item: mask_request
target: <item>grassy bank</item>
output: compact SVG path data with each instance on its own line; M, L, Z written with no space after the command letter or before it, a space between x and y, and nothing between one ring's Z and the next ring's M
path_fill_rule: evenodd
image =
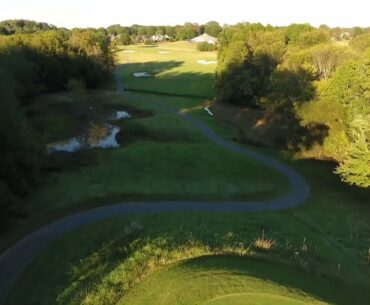
M332 176L327 166L317 166L303 162L296 167L308 177L314 194L307 205L298 209L275 213L229 213L217 214L207 213L157 214L119 218L95 224L70 233L55 242L29 267L16 284L6 304L23 304L24 297L39 304L115 304L120 301L125 304L147 304L151 300L166 304L200 304L205 301L226 294L256 292L269 288L274 294L297 299L310 304L320 304L319 300L332 304L367 304L370 273L367 255L370 232L367 201L368 197L352 188L340 189L341 183ZM227 255L225 259L221 258L201 259L182 264L182 260L204 256ZM255 240L270 240L273 246L263 246ZM28 288L30 281L37 282L31 293ZM163 289L169 281L173 282L170 287ZM256 262L252 258L262 259L261 263Z
M290 165L305 177L311 188L310 198L303 207L281 212L247 213L205 213L157 214L121 217L93 224L69 233L54 242L28 267L15 284L5 304L91 304L239 304L306 304L367 305L369 299L370 273L368 250L370 243L369 192L343 184L333 173L333 164L307 160L295 160L290 153L263 148L249 147ZM208 201L231 200L249 200L274 198L288 192L287 183L279 174L254 161L222 149L205 139L192 125L175 115L163 112L157 101L198 117L225 139L232 141L239 131L207 114L202 107L210 103L204 98L172 96L127 92L121 97L110 91L94 91L89 95L99 103L94 105L101 113L106 109L130 109L138 114L138 118L117 122L122 129L117 138L122 147L112 150L97 149L70 155L62 154L53 156L44 186L30 198L28 205L29 218L17 234L22 235L28 230L52 219L75 211L116 202L194 199ZM151 48L136 46L125 48L135 53L121 52L121 71L126 85L141 89L159 90L163 93L188 94L188 78L181 79L181 75L193 71L194 75L203 74L211 75L213 67L198 65L194 56L206 56L191 49L189 44L172 44ZM45 131L45 139L56 140L68 136L83 122L70 108L63 106L47 122L69 122ZM196 82L193 96L203 92L206 97L212 88L195 76L191 82ZM134 78L131 73L138 72L146 67L157 77L145 79ZM185 63L156 70L158 66L171 60ZM51 108L64 94L47 97ZM41 115L35 115L41 126L48 126ZM150 70L150 61L156 62Z
M193 126L176 115L165 113L155 101L165 102L179 109L187 109L200 104L203 100L191 98L177 98L131 94L123 97L109 91L90 91L88 95L88 101L82 105L75 103L64 93L40 97L33 106L33 119L44 137L44 142L62 140L79 134L94 115L108 113L115 110L127 110L134 114L132 119L114 122L122 129L117 138L122 147L115 149L97 149L82 151L75 153L58 153L45 156L45 166L46 174L41 187L29 199L25 208L27 217L3 237L3 248L27 232L62 216L86 209L120 202L139 201L184 200L216 201L239 200L260 200L280 196L289 190L288 182L278 173L266 167L254 160L243 157L219 147L209 141ZM216 121L209 121L217 130L223 130L223 135L230 139L233 132L229 127L218 126ZM197 108L198 116L208 119L201 106Z

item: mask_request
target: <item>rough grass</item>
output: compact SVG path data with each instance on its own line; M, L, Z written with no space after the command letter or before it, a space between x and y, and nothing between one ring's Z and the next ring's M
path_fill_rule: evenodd
M346 239L337 228L342 224L344 233L360 225L362 217L358 212L359 202L352 201L353 208L348 212L344 203L337 204L323 201L318 204L329 207L336 207L336 219L323 223L320 208L312 216L307 208L281 213L241 213L209 214L205 213L159 214L125 217L95 224L70 233L58 240L32 264L20 278L5 304L24 304L25 300L30 303L45 304L115 304L121 300L122 304L199 304L215 297L232 293L268 291L277 295L297 298L304 301L314 298L310 304L319 304L316 300L322 300L331 304L367 304L370 273L363 250L368 241L369 223L363 223L360 229L363 234L353 239ZM261 236L261 227L265 228L265 239L274 239L277 245L268 252L258 252L253 240ZM207 255L228 255L224 258L203 258L177 266L177 262L193 257L201 257ZM313 228L303 221L304 217L310 217L318 223ZM261 258L262 262L247 259L252 257ZM341 270L337 270L338 261L342 266ZM187 276L179 272L185 268ZM33 289L28 288L32 281Z
M152 294L160 295L158 286L145 284L145 279L149 274L148 283L152 283L150 274L157 275L152 271L159 270L172 260L164 260L173 249L178 252L178 259L187 258L186 253L193 256L230 253L228 254L266 257L272 260L260 273L265 274L275 265L284 270L280 275L281 279L291 281L277 284L280 288L293 287L327 303L340 305L355 304L366 304L369 298L370 274L367 253L370 240L369 205L369 193L343 184L331 173L332 165L305 160L291 163L307 178L312 190L312 195L307 205L296 209L283 212L255 213L194 214L190 213L176 214L160 214L126 217L95 224L68 234L56 242L29 267L16 284L6 304L23 304L26 296L28 302L40 304L80 304L86 299L87 304L102 304L101 297L105 304L114 304L123 297L127 291L134 289L130 297L133 302L143 301L142 294L133 293L146 287L144 297ZM170 277L173 285L179 281L185 284L181 289L176 285L167 296L171 301L179 295L188 300L196 295L192 292L197 287L204 287L200 283L191 290L191 280L185 286L186 280L181 281L179 277ZM144 287L137 282L127 288L127 276L132 273L123 272L119 266L123 266L127 260L136 263L130 270L136 270L145 275L133 278L138 281L144 280ZM254 244L254 240L261 237L261 230L265 239L274 239L275 247L268 251L260 251ZM309 290L301 285L301 277L292 272L296 268L303 270L309 274L311 286ZM136 254L128 260L128 249L137 249ZM273 155L278 158L286 158L272 151L262 150L267 154ZM227 287L235 285L226 277L222 281ZM148 263L147 257L163 264ZM201 293L209 294L212 290L205 287ZM208 272L204 272L200 278L208 277ZM31 282L33 286L32 292L28 289ZM214 296L208 295L203 300L207 300ZM214 276L210 276L210 281L218 278ZM268 284L275 280L267 278ZM200 304L196 302L183 304Z
M142 201L179 200L219 201L224 200L260 200L280 196L289 190L288 182L278 173L256 161L226 150L210 142L193 126L176 115L164 112L155 101L160 101L180 109L190 109L202 103L202 99L131 94L122 97L108 91L93 91L88 95L92 97L92 104L98 113L113 109L135 111L138 118L116 123L123 129L117 137L122 146L118 149L108 150L95 149L74 154L64 154L50 155L45 159L48 172L42 187L30 197L27 209L29 216L24 222L3 239L3 247L26 232L52 220L77 211L118 202ZM82 107L63 102L67 96L63 93L40 98L40 105L47 98L47 109L52 109L55 104L64 105L45 117L46 122L40 122L45 111L42 107L38 116L36 103L34 119L43 127L45 139L61 140L64 136L68 138L79 133L78 128L73 132L69 125L57 127L45 128L50 116L59 118L55 122L70 120L73 126L83 125L83 109L91 109L88 103ZM194 114L205 120L231 141L232 130L228 127L219 125L208 117L201 106ZM81 115L75 115L74 109L81 109Z
M172 114L157 112L153 116L146 118L121 122L122 134L118 137L124 145L126 133L128 145L115 150L97 150L92 153L95 159L95 163L70 171L66 169L49 175L49 181L39 193L35 194L33 201L38 210L50 210L64 208L95 200L108 204L118 200L173 200L177 199L196 200L245 200L271 198L282 194L287 191L287 183L279 174L253 160L229 151L215 145L203 137L191 124ZM155 98L147 97L148 104ZM133 106L134 100L127 103Z
M255 239L254 241L254 245L257 249L262 250L269 250L273 248L275 244L275 241L271 239L269 239L258 237L260 238Z
M370 287L370 270L368 262L368 249L370 242L369 206L370 192L351 187L342 183L332 174L333 164L308 161L293 161L290 154L273 150L253 148L295 167L309 182L312 193L306 205L297 209L277 213L165 214L126 217L102 222L71 232L55 242L31 264L18 280L5 304L105 304L115 304L119 301L129 304L200 304L207 301L216 302L215 297L242 292L257 293L256 299L263 304L261 289L270 289L274 294L313 304L320 304L318 300L337 305L368 304ZM91 161L84 165L69 166L48 176L48 184L31 200L30 209L35 225L67 212L117 200L137 198L161 198L165 194L190 196L206 194L218 197L257 196L264 182L284 191L284 181L269 170L267 178L254 167L259 165L250 160L233 160L236 156L228 156L226 151L219 151L188 125L177 118L163 113L152 101L156 99L199 117L224 138L230 139L235 136L235 129L216 121L202 110L203 99L161 96L131 93L124 99L108 92L101 92L105 100L152 111L154 116L122 123L123 131L119 139L127 148L109 151L96 150L87 153ZM265 231L264 238L276 241L274 247L268 251L259 251L253 241L261 236L261 230ZM196 183L204 185L201 192L183 170L194 165L194 172L203 177ZM184 258L218 254L234 256L205 257L181 263ZM142 185L138 194L128 193L137 181ZM186 181L190 187L183 189L175 181ZM178 45L179 54L194 52ZM148 81L161 90L166 89L153 79ZM252 175L239 165L245 163L246 167L255 169ZM135 136L125 137L125 127ZM176 89L188 92L184 83ZM147 50L148 62L155 55ZM157 175L151 174L151 169L159 170ZM157 160L152 152L160 153ZM254 256L265 259L257 262ZM135 178L131 182L127 173ZM197 158L189 157L198 152ZM251 189L243 181L249 181ZM209 157L209 152L218 157ZM209 167L213 171L208 177ZM171 165L163 159L171 160ZM267 296L267 304L272 304ZM273 300L275 305L281 300ZM130 188L124 189L127 182Z

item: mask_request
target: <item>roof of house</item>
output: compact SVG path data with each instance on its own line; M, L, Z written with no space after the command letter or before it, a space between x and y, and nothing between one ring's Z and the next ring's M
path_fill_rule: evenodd
M211 41L213 42L217 42L217 38L209 35L207 33L203 33L203 34L192 39L190 40L193 42L203 42L203 41L207 42Z

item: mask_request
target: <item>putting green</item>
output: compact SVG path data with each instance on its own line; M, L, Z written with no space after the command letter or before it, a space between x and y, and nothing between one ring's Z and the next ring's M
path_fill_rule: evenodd
M263 293L243 293L239 294L235 294L218 297L210 300L204 303L203 305L309 305L310 303L305 302L291 298L274 295Z

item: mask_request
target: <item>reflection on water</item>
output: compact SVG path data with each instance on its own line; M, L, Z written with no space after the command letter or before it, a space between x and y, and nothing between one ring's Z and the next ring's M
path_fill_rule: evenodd
M47 147L47 153L60 152L75 152L83 149L100 148L106 149L111 148L116 148L120 146L116 140L116 134L120 131L120 127L115 126L107 123L96 123L90 122L89 126L87 130L84 134L66 140L48 144ZM109 116L109 120L115 120L126 119L131 117L131 115L125 111L116 111L113 115Z
M47 144L47 150L49 153L54 152L73 152L84 149L97 148L115 148L120 147L116 140L115 135L120 131L119 127L106 124L95 124L91 123L87 134L71 138L63 141Z

